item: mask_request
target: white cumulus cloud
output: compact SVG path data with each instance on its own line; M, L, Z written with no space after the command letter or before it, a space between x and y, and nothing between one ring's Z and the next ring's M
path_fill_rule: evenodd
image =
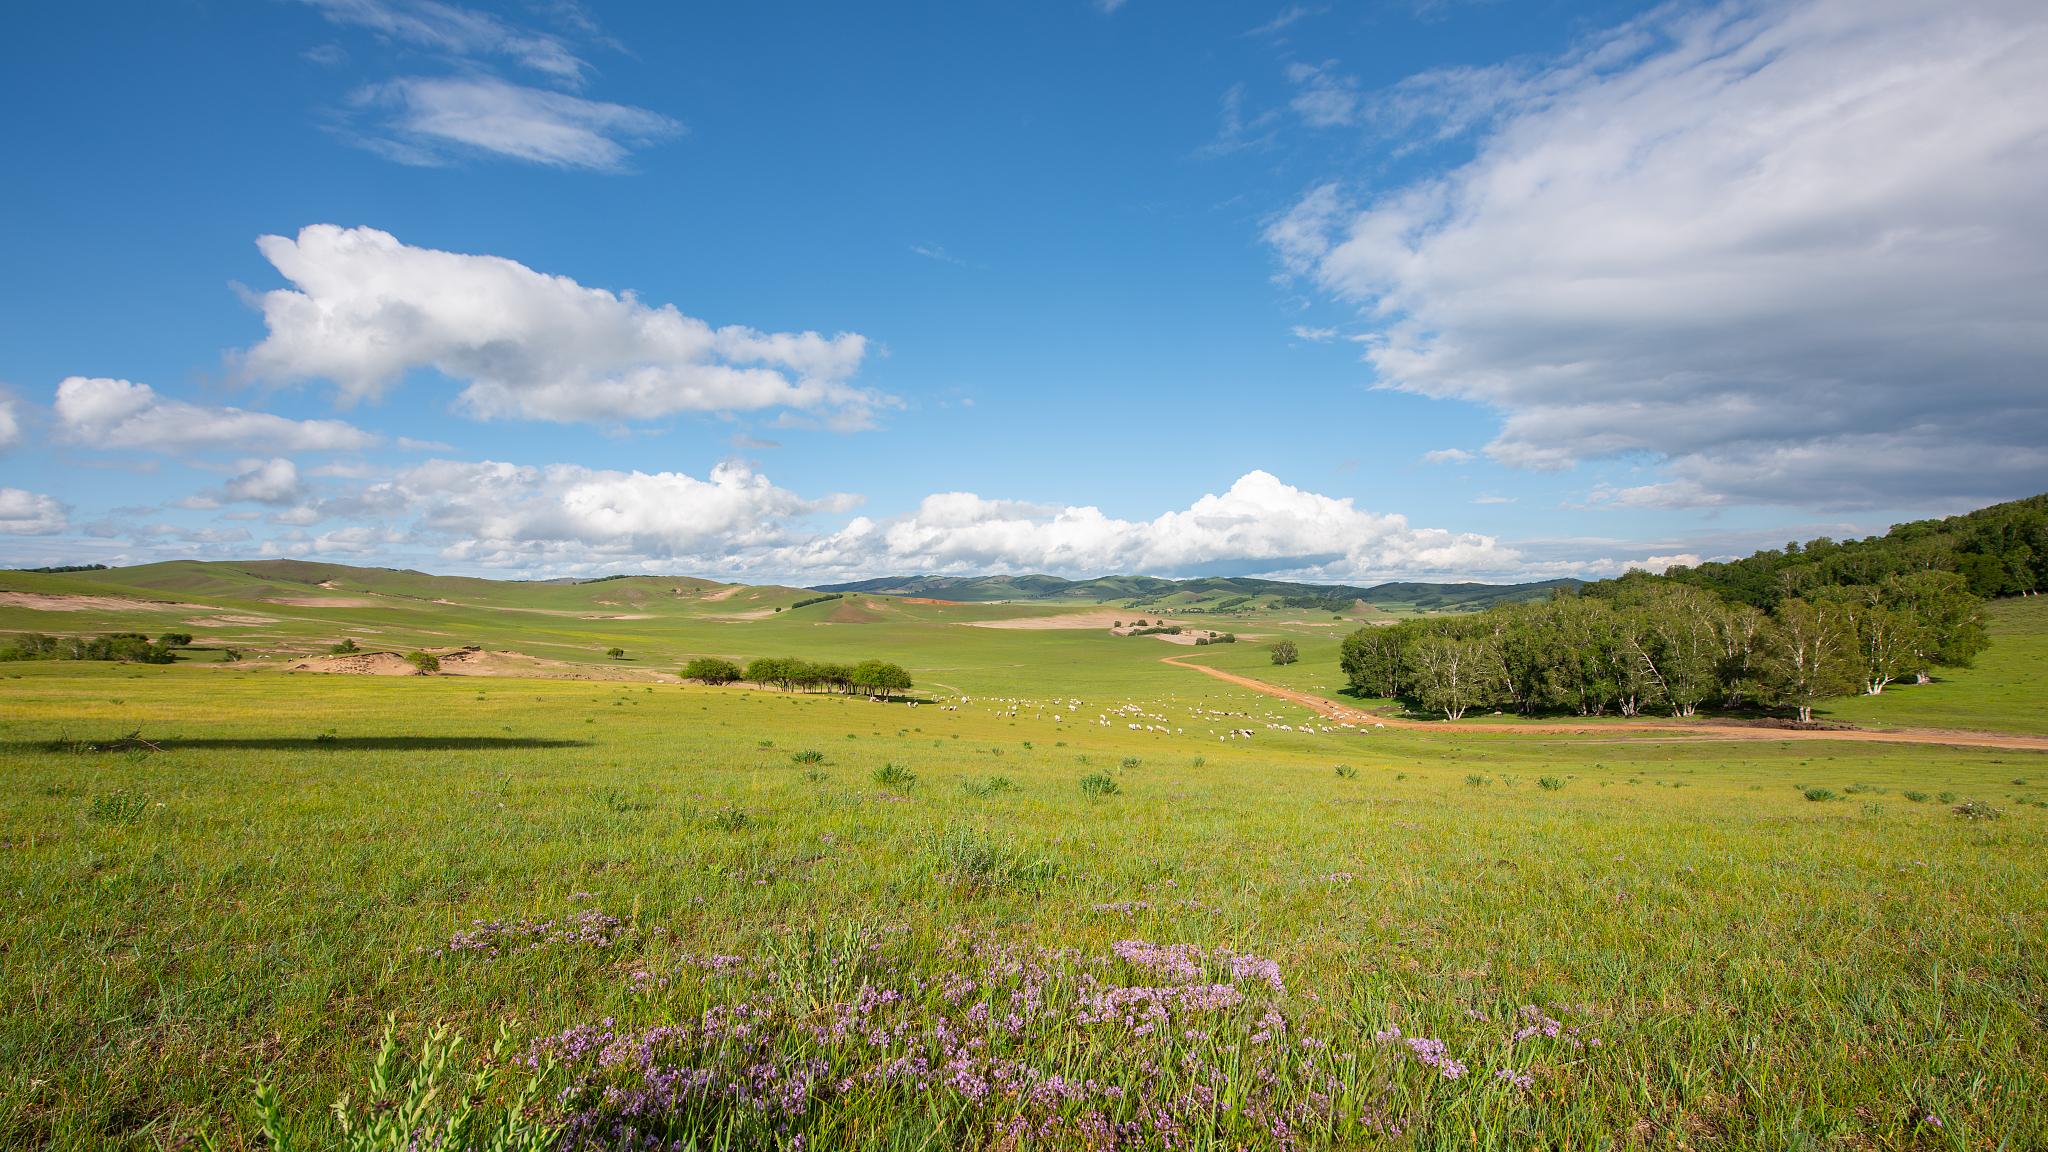
M1930 5L1912 0L1800 0L1662 9L1544 65L1427 75L1386 94L1404 124L1483 125L1471 162L1362 201L1335 183L1312 191L1266 233L1289 267L1361 310L1377 331L1366 353L1381 386L1492 405L1505 420L1488 453L1509 464L1541 468L1638 453L1663 463L1669 483L1609 495L1609 503L1644 506L1774 503L1819 507L2000 499L2048 486L2048 183L2048 7L2016 0ZM1297 75L1309 119L1347 123L1346 86L1319 69Z
M74 376L59 382L54 407L60 436L73 443L96 448L128 448L161 451L209 450L214 449L311 451L364 449L377 443L376 436L339 420L298 420L231 407L207 407L162 397L148 385L117 379Z
M859 427L891 399L849 384L864 357L867 341L859 334L771 333L740 326L713 327L668 305L648 306L630 293L615 293L535 271L509 259L412 247L377 229L313 225L295 237L264 236L258 248L294 287L265 292L259 302L270 334L242 357L247 371L273 380L329 379L351 400L380 395L411 369L431 367L466 384L459 401L474 416L605 422L646 420L687 412L729 412L779 408L817 415L838 426Z
M0 487L0 534L25 535L47 535L66 531L68 520L64 506L51 496L11 487Z

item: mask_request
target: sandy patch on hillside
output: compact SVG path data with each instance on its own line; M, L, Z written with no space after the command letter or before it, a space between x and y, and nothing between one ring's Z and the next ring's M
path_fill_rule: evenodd
M1126 623L1137 617L1134 613L1127 611L1098 610L1058 615L964 622L969 626L987 628L1033 630L1080 629L1110 629L1119 622ZM1155 618L1148 614L1144 618L1150 621Z
M287 606L311 608L334 608L339 609L372 608L384 606L385 602L381 600L357 597L264 597L261 602L278 604Z
M393 653L376 652L304 658L295 662L288 667L287 671L380 676L413 676L423 674L403 657Z
M185 625L193 627L234 626L251 626L273 624L278 622L277 618L252 615L218 615L216 616L195 618L182 621Z
M898 597L897 600L902 603L939 606L956 606L965 602L960 602L940 599L920 597Z
M776 609L772 607L768 607L739 613L705 615L702 619L721 621L736 622L751 621L769 618L777 614Z
M709 602L722 601L731 598L740 590L741 585L735 585L715 592L709 592L702 595L701 600Z
M510 650L488 651L478 648L464 648L452 652L438 653L442 673L452 675L646 682L675 683L680 679L672 674L628 667L580 664L534 656Z
M86 595L50 594L14 591L0 591L0 607L13 607L44 611L217 611L217 607L195 603L142 601L124 598Z

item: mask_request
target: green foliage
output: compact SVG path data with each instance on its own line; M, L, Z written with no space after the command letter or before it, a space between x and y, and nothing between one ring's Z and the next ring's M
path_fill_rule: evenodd
M1975 821L1999 820L2002 814L2000 810L1985 802L1973 799L1969 799L1953 805L1952 814L1964 819Z
M876 783L893 790L904 791L914 786L917 780L917 775L906 767L892 763L886 763L872 774Z
M799 600L788 606L793 610L818 604L831 602L843 598L843 593L834 592Z
M148 810L149 802L145 796L122 789L117 789L111 792L95 795L90 802L87 813L88 819L95 823L119 825L129 825L139 822Z
M1293 664L1299 660L1299 647L1293 640L1283 640L1272 645L1269 651L1271 663L1278 666L1283 666Z
M1802 789L1802 794L1807 801L1814 802L1821 802L1836 799L1838 794L1832 789L1824 787L1815 786Z
M954 828L929 834L922 844L922 852L932 873L953 886L973 891L1007 888L1034 889L1057 877L1059 870L1056 862L1048 858L1031 856L1019 848L1014 840L997 840L983 832L965 828Z
M907 692L914 686L910 673L898 664L876 660L866 660L854 665L815 662L789 657L766 657L749 660L743 675L746 680L765 686L775 686L787 691L835 691L850 695L866 695L872 698L885 699Z
M503 1069L510 1065L513 1049L510 1033L502 1024L489 1056L476 1071L462 1072L462 1040L445 1025L436 1025L424 1037L417 1055L408 1059L398 1047L394 1020L387 1020L382 1043L370 1071L367 1096L359 1107L346 1094L334 1102L330 1116L319 1119L290 1117L279 1094L268 1082L259 1082L254 1093L258 1131L271 1152L311 1152L319 1148L348 1152L407 1152L428 1147L443 1152L542 1152L553 1147L560 1134L558 1126L531 1119L541 1113L551 1066L521 1077L517 1092L505 1099Z
M625 658L626 652L623 647L614 646L606 649L605 654L608 659L615 661L621 660Z
M791 754L792 762L801 765L814 765L822 763L826 757L821 751L814 749L804 749Z
M1084 795L1097 799L1114 795L1119 791L1119 786L1113 778L1105 773L1096 772L1083 776L1080 781L1080 788Z
M1563 790L1566 783L1564 779L1551 775L1540 776L1538 782L1542 790L1551 791Z
M1358 777L1358 770L1354 767L1348 764L1339 764L1335 766L1335 774L1339 777L1345 779L1354 779Z
M722 807L712 813L709 819L713 826L728 832L739 832L751 826L753 822L751 817L745 810L729 807Z
M116 632L93 637L56 638L34 633L17 635L8 646L0 649L0 662L45 660L104 661L151 664L169 664L175 661L174 644L151 641L146 635L136 632Z
M684 679L693 680L708 685L725 685L740 681L744 676L744 672L738 664L730 660L713 657L700 657L691 660L682 667L681 675Z
M1944 519L1901 523L1882 536L1838 542L1825 537L1760 552L1740 560L1669 569L1668 578L1708 590L1726 600L1773 611L1783 599L1796 596L1812 598L1823 588L1871 585L1933 573L1954 574L1964 592L1974 597L1989 598L2034 593L2048 587L2048 496L2035 496ZM1586 589L1597 596L1603 587L1637 580L1645 574L1635 573Z
M441 668L441 662L437 656L423 651L414 651L407 654L405 659L422 674L429 674L438 673Z

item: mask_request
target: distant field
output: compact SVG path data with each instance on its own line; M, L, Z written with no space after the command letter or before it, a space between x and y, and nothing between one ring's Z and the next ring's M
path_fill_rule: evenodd
M304 1125L362 1079L387 1014L409 1044L434 1020L566 1059L549 1083L571 1112L609 1125L629 1100L658 1100L699 1148L904 1148L1163 1146L1206 1148L2028 1148L2048 1146L2048 1000L2048 754L1611 734L1546 736L1491 725L1343 731L1293 706L1159 662L1178 655L1313 691L1336 691L1336 625L1284 613L1243 630L1296 638L1302 662L1272 667L1264 642L1197 648L1089 631L958 628L962 607L832 603L734 622L719 589L620 583L520 590L515 603L571 616L395 605L327 610L268 603L257 587L195 587L186 595L238 615L262 603L281 645L375 628L402 647L429 631L591 653L616 640L650 673L692 650L900 659L917 675L922 705L652 683L289 675L189 662L168 666L0 664L0 1133L0 1148L191 1148L199 1132L250 1149L249 1084L267 1077ZM1995 608L1996 644L1977 671L1911 692L1952 694L1951 709L2009 723L2039 659L2041 613L2026 603ZM802 590L759 590L751 610L804 598ZM1973 821L1951 811L1972 799L2001 815ZM108 609L106 620L155 618L162 610ZM584 621L596 609L650 618Z

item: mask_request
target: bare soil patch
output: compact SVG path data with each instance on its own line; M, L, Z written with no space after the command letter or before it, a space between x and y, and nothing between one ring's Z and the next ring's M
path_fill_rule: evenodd
M239 626L254 626L278 623L277 618L252 615L215 615L217 616L195 618L182 621L185 625L193 627Z
M385 602L380 600L360 597L264 597L261 602L280 604L287 606L311 608L333 608L338 609L373 608L383 606Z
M1064 630L1097 629L1109 630L1119 623L1128 623L1135 615L1129 611L1103 610L1090 610L1066 614L965 622L968 626L1001 629L1036 630ZM1146 615L1148 621L1153 617Z
M374 652L304 658L290 665L287 671L355 675L386 676L413 676L423 674L403 657L393 653Z
M124 598L87 595L51 594L15 591L0 591L0 607L13 607L44 611L218 611L216 606L193 603L144 601Z

